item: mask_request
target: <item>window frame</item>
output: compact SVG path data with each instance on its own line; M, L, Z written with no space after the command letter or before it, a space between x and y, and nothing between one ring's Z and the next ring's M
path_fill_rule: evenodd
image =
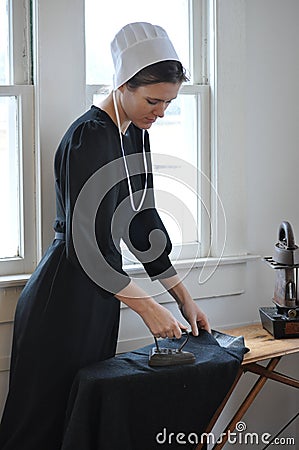
M84 61L84 0L77 0L70 10L67 0L44 2L40 0L32 0L32 13L33 31L32 35L34 58L33 62L35 123L35 174L37 261L53 240L54 235L52 226L55 215L55 202L53 172L53 160L56 149L66 129L75 119L86 111L85 67L77 61ZM218 0L204 0L209 10L209 18L208 31L210 35L210 42L205 40L203 30L196 30L203 35L204 45L209 49L206 61L201 57L196 62L201 68L203 63L208 65L206 81L197 79L199 85L209 85L210 131L210 159L211 185L205 187L210 189L211 217L211 224L207 227L211 234L212 244L208 243L206 250L207 257L177 262L176 267L192 265L192 275L198 265L221 267L220 274L225 264L231 264L232 273L231 280L237 280L239 276L239 265L244 263L244 255L247 255L246 244L244 176L243 135L241 130L237 135L239 145L235 145L235 137L230 143L231 133L227 136L227 123L224 106L230 93L235 94L235 83L230 90L231 78L227 84L227 59L232 54L241 57L244 53L243 24L235 20L231 35L241 37L232 49L225 47L225 52L218 52L218 43L223 44L227 31L217 14ZM205 297L214 297L215 286L212 279ZM232 193L240 181L236 202L232 200ZM227 224L222 212L220 197L226 210ZM240 83L238 76L237 90L242 94L242 77ZM131 273L141 272L142 268L136 265ZM4 277L0 279L1 285L13 281L3 281ZM231 174L231 164L234 160L234 172ZM234 294L238 291L232 287L229 291ZM223 283L219 281L219 294ZM234 81L234 75L231 69L231 76ZM14 276L19 280L22 275ZM242 7L237 5L237 12ZM48 38L55 27L55 32ZM222 250L225 241L225 251Z
M208 72L209 27L208 0L189 0L189 14L190 66L190 82L184 83L178 95L194 95L196 98L196 118L197 128L196 132L197 148L197 164L199 176L198 185L201 196L198 202L198 224L200 224L200 230L201 242L186 243L181 245L173 245L173 249L170 256L172 260L184 260L209 256L211 248L211 226L210 222L211 214L211 184L206 180L210 180L210 162L211 158L210 135L210 90ZM112 86L102 84L86 84L86 108L90 108L93 102L93 97L98 93L108 93ZM139 264L138 261L127 249L123 249L124 265ZM200 203L204 204L204 208L201 207ZM155 169L153 156L153 168Z
M0 259L0 272L1 276L31 273L35 269L37 258L36 219L35 186L35 176L36 170L34 142L34 88L32 84L31 63L31 22L30 18L31 12L31 0L25 0L21 2L17 0L9 0L9 9L10 69L10 84L0 86L0 96L5 97L13 96L17 98L18 118L18 135L20 168L19 169L19 184L20 197L19 201L20 215L20 256Z

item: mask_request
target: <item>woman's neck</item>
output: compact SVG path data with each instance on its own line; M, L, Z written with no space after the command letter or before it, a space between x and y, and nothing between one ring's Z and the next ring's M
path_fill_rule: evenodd
M113 92L111 92L103 101L96 105L100 107L101 109L107 113L116 125L117 126L118 126L116 113L113 100ZM115 93L116 102L120 121L120 125L121 131L124 134L129 126L131 122L126 116L126 115L121 105L119 92L118 89Z

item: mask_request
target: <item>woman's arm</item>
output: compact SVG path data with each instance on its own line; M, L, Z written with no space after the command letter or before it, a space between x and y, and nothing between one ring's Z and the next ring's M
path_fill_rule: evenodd
M193 336L198 336L198 327L206 330L211 333L211 329L207 317L194 301L184 285L177 275L171 276L173 277L158 280L168 291L176 301L184 318L188 321L191 326Z
M155 337L159 337L166 338L166 337L173 338L173 337L180 338L183 330L187 328L173 316L171 312L157 302L144 291L135 283L132 280L127 286L114 296L124 303L141 316L143 320L151 332Z

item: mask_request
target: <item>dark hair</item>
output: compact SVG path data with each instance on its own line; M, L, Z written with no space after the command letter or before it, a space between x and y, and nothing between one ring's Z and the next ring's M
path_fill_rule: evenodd
M155 63L142 69L130 79L126 82L129 89L135 89L142 86L153 84L166 82L173 83L180 83L185 82L189 80L188 76L186 75L186 71L180 62L175 60L168 60Z

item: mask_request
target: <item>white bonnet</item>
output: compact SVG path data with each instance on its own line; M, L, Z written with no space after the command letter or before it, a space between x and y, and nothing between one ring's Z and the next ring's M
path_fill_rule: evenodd
M167 60L174 60L179 61L178 56L165 30L159 26L144 22L136 22L124 26L115 36L111 44L111 51L115 70L114 79L114 89L116 89L126 82L142 69L152 64Z

